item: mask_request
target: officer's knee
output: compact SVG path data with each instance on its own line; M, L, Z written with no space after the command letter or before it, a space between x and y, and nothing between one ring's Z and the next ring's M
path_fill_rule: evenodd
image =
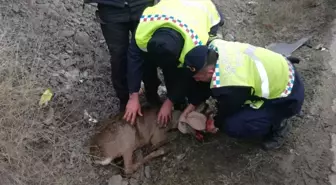
M268 134L270 130L270 125L272 124L263 120L254 120L234 119L228 119L226 122L223 130L228 136L236 138L251 138L262 137Z
M236 138L242 138L246 137L246 134L244 130L243 123L244 125L243 120L239 120L235 119L236 120L230 120L228 119L225 123L224 128L222 130L224 133L231 137Z

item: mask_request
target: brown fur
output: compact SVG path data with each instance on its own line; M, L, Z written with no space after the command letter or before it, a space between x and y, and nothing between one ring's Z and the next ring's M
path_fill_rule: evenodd
M148 144L155 148L157 148L167 140L167 132L172 129L177 127L179 117L182 113L179 111L173 111L173 117L171 122L166 128L160 128L156 121L157 117L158 108L148 108L143 110L143 116L137 118L135 126L132 126L122 119L123 115L119 115L113 118L110 118L102 122L98 132L91 138L90 147L90 153L94 158L96 163L104 165L108 164L117 157L123 157L124 163L124 169L126 174L130 174L137 170L140 165L148 161L152 158L164 154L164 150L154 152L145 157L143 161L133 164L133 152L137 149L142 147Z

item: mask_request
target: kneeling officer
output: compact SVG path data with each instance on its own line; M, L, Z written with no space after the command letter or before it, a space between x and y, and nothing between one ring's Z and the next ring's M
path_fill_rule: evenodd
M192 60L202 53L207 54L207 47L197 47L206 45L210 37L216 35L219 27L224 24L223 20L214 3L210 0L162 0L154 6L145 9L141 18L135 34L131 42L128 54L128 76L127 74L129 88L130 98L126 107L124 118L133 124L137 115L141 115L138 92L140 88L142 78L145 86L147 101L151 104L160 104L160 100L157 94L157 90L160 82L157 76L157 66L162 69L167 90L167 99L163 104L158 114L158 121L164 125L170 117L172 108L178 109L185 101L189 90L188 85L193 82L192 75L188 69L183 68L183 64L186 59Z
M196 74L192 77L197 81L208 82L210 89L198 89L197 97L204 100L204 95L210 91L211 95L217 100L217 114L215 117L215 125L230 136L238 138L245 138L262 137L264 140L262 144L264 149L275 149L281 147L284 142L284 138L288 132L288 123L284 120L300 112L304 99L304 86L297 71L290 60L294 61L293 58L286 58L279 54L269 50L260 47L256 47L246 43L230 42L218 39L214 39L209 45L208 56L203 56L203 60L191 60L185 62L185 66L191 69ZM191 104L184 110L184 116L193 110L196 105Z

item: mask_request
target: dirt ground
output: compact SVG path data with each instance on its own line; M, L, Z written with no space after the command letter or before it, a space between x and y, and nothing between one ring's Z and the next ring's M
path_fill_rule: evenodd
M85 145L96 124L90 117L99 120L111 114L115 114L118 107L118 100L112 87L108 52L98 23L94 21L94 5L83 8L80 0L35 0L31 7L24 1L14 0L8 1L0 0L0 174L1 184L7 185L44 184L80 185L107 184L111 176L120 173L113 165L105 167L92 166L88 157ZM260 46L264 46L273 42L292 42L308 35L312 36L310 43L313 48L303 47L293 54L303 59L297 67L305 84L305 102L302 114L291 119L292 131L284 147L280 150L268 152L263 151L253 142L240 141L221 135L209 138L203 143L198 143L193 137L174 134L175 138L169 145L173 152L162 158L152 161L146 168L146 176L139 172L130 180L130 184L166 185L175 184L222 184L289 185L323 185L330 184L329 177L332 173L331 133L336 132L335 115L332 108L336 90L335 77L330 65L331 56L329 51L332 37L335 31L330 31L336 8L335 0L257 0L253 1L243 0L216 0L227 20L222 30L225 39L251 43ZM45 88L50 88L55 94L48 106L42 108L38 106L39 99ZM314 48L322 43L327 50L323 51Z

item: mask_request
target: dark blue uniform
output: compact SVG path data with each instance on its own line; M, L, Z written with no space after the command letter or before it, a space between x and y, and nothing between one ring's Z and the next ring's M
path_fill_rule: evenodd
M288 97L271 100L266 100L263 106L259 109L254 109L243 103L247 100L253 100L254 97L251 97L251 87L225 87L209 89L210 83L207 84L208 91L205 84L202 88L198 88L197 94L195 93L190 102L195 105L196 105L203 101L208 95L212 95L217 101L217 114L215 118L215 125L229 136L237 138L243 138L264 137L272 133L272 131L277 130L284 119L288 118L300 112L304 99L304 86L299 76L298 72L295 73L295 80L292 92Z
M175 104L185 104L185 98L195 92L190 85L196 83L192 78L192 74L189 69L184 67L178 69L177 67L179 63L178 58L179 54L175 56L171 55L156 55L152 53L144 52L139 49L133 37L130 44L128 55L128 78L129 92L131 93L138 92L140 88L141 80L143 80L145 85L147 99L157 99L157 89L160 83L160 82L157 76L157 66L162 69L167 89L167 97ZM178 50L184 45L184 40L180 33L170 28L159 28L151 38L154 38L155 34L161 32L159 38L155 38L159 43L165 43L165 49L171 50L171 53L179 53L179 51L173 51ZM189 52L185 57L185 60L196 60L205 56L200 56L200 53L198 49L205 49L201 47L196 47ZM219 12L221 20L218 24L212 27L209 33L211 35L216 35L219 29L224 23L224 19L222 13ZM149 43L146 50L150 50L150 45ZM154 46L159 48L161 46ZM171 40L172 37L175 38Z
M111 57L110 61L112 69L112 80L114 88L120 101L120 110L123 111L128 101L129 95L126 73L127 73L127 52L129 45L129 32L134 33L139 21L141 15L144 9L149 6L153 6L154 0L85 0L86 3L98 3L98 9L97 13L101 21L101 28L102 32L107 44Z

